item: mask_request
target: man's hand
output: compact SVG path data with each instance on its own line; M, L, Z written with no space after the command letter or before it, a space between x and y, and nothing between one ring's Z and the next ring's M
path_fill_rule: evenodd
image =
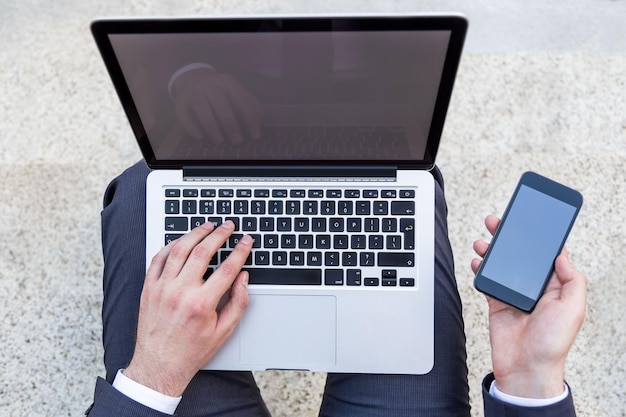
M234 226L232 222L227 222L216 228L209 222L196 228L183 237L169 244L154 257L147 273L141 298L135 351L132 359L124 374L131 379L154 390L173 397L179 397L200 368L210 360L234 330L248 304L247 282L248 274L240 271L252 248L252 239L245 235L227 258L205 282L203 276L212 257L233 232ZM218 313L217 309L220 301L230 288L230 297Z
M247 90L234 78L228 74L222 73L207 69L197 69L184 73L174 81L172 93L177 117L185 132L198 141L203 140L208 140L215 145L219 145L223 143L240 144L245 137L256 139L260 138L261 107L256 97Z
M498 389L503 392L520 397L535 398L548 398L555 397L563 393L564 385L564 366L566 357L583 323L586 307L586 294L587 282L586 277L572 267L565 249L555 260L555 270L551 276L545 291L532 314L525 313L492 298L488 297L489 309L489 326L493 368ZM484 220L488 230L493 236L500 220L494 216L489 216ZM489 245L483 241L475 241L473 248L480 257L484 257ZM474 259L470 265L475 274L481 263L481 259Z

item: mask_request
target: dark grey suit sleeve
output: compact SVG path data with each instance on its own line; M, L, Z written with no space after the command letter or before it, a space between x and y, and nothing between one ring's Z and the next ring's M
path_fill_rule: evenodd
M109 417L113 416L120 417L171 417L167 414L164 414L136 402L118 391L110 384L102 378L98 378L96 385L94 397L94 402L90 408L85 414L90 417Z
M483 381L482 387L484 406L484 417L575 417L576 413L571 392L571 388L569 395L561 401L552 405L544 407L523 407L510 404L501 401L495 398L489 393L489 389L494 379L494 374L488 374Z

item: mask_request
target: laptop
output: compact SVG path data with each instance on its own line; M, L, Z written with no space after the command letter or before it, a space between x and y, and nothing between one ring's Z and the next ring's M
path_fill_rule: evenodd
M360 373L425 374L432 370L434 359L434 180L431 176L467 28L466 19L455 15L353 15L349 16L275 16L154 19L109 19L93 21L92 32L146 162L152 170L146 182L146 265L163 246L205 222L235 221L236 231L211 262L204 279L208 279L244 233L255 237L254 248L244 267L250 274L250 304L235 332L205 369L226 370L256 370L281 369Z

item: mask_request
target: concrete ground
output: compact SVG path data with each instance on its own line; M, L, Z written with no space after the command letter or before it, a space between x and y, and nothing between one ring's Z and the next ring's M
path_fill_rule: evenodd
M90 21L97 16L160 15L165 16L234 13L389 11L462 11L470 18L470 30L438 159L447 181L450 234L456 258L458 282L464 306L473 415L482 415L480 380L490 369L485 300L472 287L470 264L472 240L487 237L481 222L487 213L501 213L519 175L530 168L581 190L586 202L568 243L573 262L589 277L589 302L586 322L568 358L567 375L580 416L626 416L626 326L624 321L626 238L626 34L623 23L626 10L625 0L486 1L364 0L307 2L303 0L159 1L138 0L86 1L0 0L0 313L0 416L79 416L90 403L96 376L103 373L100 316L102 268L99 219L102 192L110 179L141 156L88 30ZM315 416L325 375L289 372L266 372L256 374L269 406L276 416Z

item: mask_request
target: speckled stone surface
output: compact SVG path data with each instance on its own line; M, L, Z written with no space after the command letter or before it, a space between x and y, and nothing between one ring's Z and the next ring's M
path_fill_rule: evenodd
M185 15L233 13L460 10L466 12L471 22L467 50L461 65L438 160L446 178L450 235L455 253L458 283L464 306L473 415L481 416L480 380L490 369L485 299L472 288L472 240L487 237L481 221L488 213L501 213L521 172L531 169L580 189L586 201L568 244L573 262L589 277L589 302L586 322L567 361L567 376L581 417L626 415L626 324L624 318L626 251L626 32L616 19L626 15L626 1L556 1L544 6L536 1L471 2L437 1L321 1L312 6L303 1L177 1L117 0L106 2L63 0L57 2L0 0L0 344L0 416L80 416L90 403L96 376L103 373L100 314L102 269L99 214L102 194L109 180L141 157L89 32L89 21L98 16L129 15ZM316 416L324 383L324 373L274 372L255 373L269 406L276 416Z

